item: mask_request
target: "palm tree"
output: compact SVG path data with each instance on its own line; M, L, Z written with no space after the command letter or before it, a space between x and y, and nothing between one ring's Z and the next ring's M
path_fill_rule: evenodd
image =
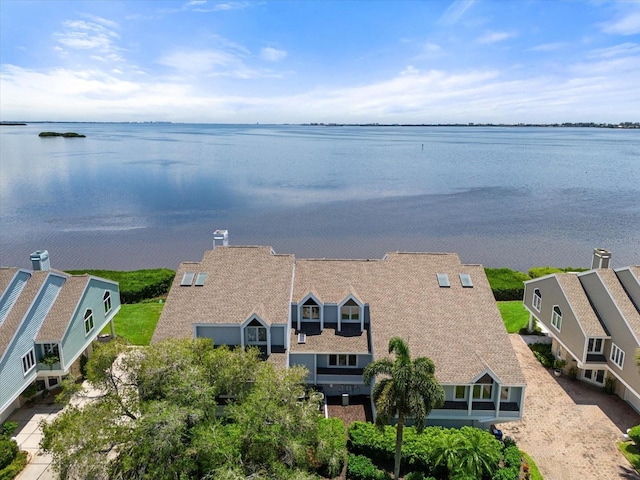
M381 428L397 415L396 449L395 454L394 479L399 480L402 441L404 424L408 417L413 418L416 429L419 433L424 429L426 418L432 409L440 407L444 401L444 391L434 376L435 366L432 360L427 357L419 357L412 360L407 344L400 337L392 337L389 342L389 353L395 353L395 360L385 359L377 360L371 363L364 369L363 376L364 381L368 386L378 374L384 376L375 383L372 393L372 397L377 411L376 424Z

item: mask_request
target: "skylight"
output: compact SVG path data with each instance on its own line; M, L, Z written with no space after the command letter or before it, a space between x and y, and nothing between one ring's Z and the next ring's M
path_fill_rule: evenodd
M184 274L180 286L191 286L192 283L194 278L195 274L194 272L187 272L185 273Z
M470 275L466 273L460 273L459 275L462 286L466 288L472 288L473 284Z
M443 273L437 273L437 277L438 281L440 287L445 288L451 287L450 286L450 284L449 279L447 274Z
M208 275L207 273L203 272L197 274L196 280L194 285L197 286L204 286L204 284Z
M306 342L306 334L304 333L299 333L298 336L298 343L301 344L305 344Z

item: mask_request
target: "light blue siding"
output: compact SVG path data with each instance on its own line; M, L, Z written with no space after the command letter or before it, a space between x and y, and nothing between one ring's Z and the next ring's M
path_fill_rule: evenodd
M25 271L18 271L0 299L0 325L1 325L19 296L31 275Z
M116 284L93 277L89 281L60 344L61 358L64 369L68 369L104 328L120 308L119 290ZM93 313L94 328L87 334L85 333L84 316L87 309L91 309ZM106 290L111 293L111 310L105 313L103 305L103 296Z
M324 317L324 321L325 325L329 323L337 324L338 318L338 309L337 305L325 305L323 309Z
M286 325L271 325L271 346L285 346L285 338Z
M8 348L4 357L0 363L0 404L0 412L4 410L35 378L37 374L35 367L25 376L22 365L22 358L34 345L34 339L66 279L54 274L49 274L19 328L13 341Z
M211 338L215 345L225 345L236 346L241 344L241 330L239 325L224 326L212 325L208 325L206 326L197 326L195 333L196 337Z

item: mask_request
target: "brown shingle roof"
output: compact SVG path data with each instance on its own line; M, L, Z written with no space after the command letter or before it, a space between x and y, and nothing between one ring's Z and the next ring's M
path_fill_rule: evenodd
M11 281L17 272L17 268L0 268L0 297L9 285Z
M0 326L0 359L4 354L12 339L23 320L36 296L48 275L47 271L36 271L32 273L31 277L26 283L21 293L10 311L4 321Z
M565 295L578 322L584 331L587 337L605 337L607 333L600 322L576 273L559 273L555 275L557 281Z
M260 318L267 324L287 324L289 316L291 284L293 271L293 255L274 255L270 247L250 247L224 246L205 252L201 262L182 263L178 270L151 342L156 342L170 338L191 338L193 334L193 324L201 323L218 324L243 324L258 308ZM203 287L179 286L185 272L206 272L208 276Z
M310 322L304 322L301 326L300 332L295 327L290 329L290 349L292 353L302 353L306 352L325 353L369 353L369 332L367 328L361 333L359 325L344 325L339 333L335 328L326 326L321 333L318 323L314 325ZM306 333L306 343L298 343L298 332Z
M89 274L81 276L69 276L65 282L57 297L55 302L45 318L36 338L36 342L56 342L61 341L63 336L67 329L90 278Z

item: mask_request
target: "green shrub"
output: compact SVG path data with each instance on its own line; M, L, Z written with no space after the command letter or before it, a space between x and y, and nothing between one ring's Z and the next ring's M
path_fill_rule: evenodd
M529 276L522 272L516 271L506 268L484 268L496 301L501 301L522 300L524 293L524 281L530 280Z
M66 272L73 275L78 275L86 273L114 281L119 283L120 296L121 302L125 304L138 303L144 300L159 297L167 294L175 276L175 271L167 269L151 269L147 270L125 271L97 270L73 270Z
M629 437L633 440L636 445L640 446L640 425L636 425L630 429L628 433Z
M517 446L510 446L505 448L503 456L504 467L507 469L516 467L520 471L521 459L521 455L519 450Z
M7 437L5 438L10 438L15 431L16 431L18 427L18 422L8 421L3 423L2 428L2 436Z
M528 345L532 351L534 355L541 362L544 367L549 368L554 364L555 358L552 352L551 348L551 344L536 343Z
M504 468L499 470L493 475L492 480L519 480L520 476L520 468L513 467L511 468Z
M334 478L341 472L346 451L347 440L343 421L337 418L320 418L318 426L318 444L316 452L316 463L319 465L318 470L323 476L330 478Z
M17 455L19 451L18 445L15 441L5 438L0 438L0 469L3 469L13 462Z
M377 468L367 456L348 454L347 471L347 479L352 480L386 480L390 478L384 471Z
M350 446L349 450L355 453L376 459L378 465L393 465L395 452L395 428L387 425L382 432L373 424L356 421L350 424L349 429ZM407 432L410 428L405 428L405 441Z
M515 440L511 437L510 436L506 436L503 441L503 442L505 449L509 447L516 446L517 446L517 444Z
M528 270L528 274L532 279L537 278L551 274L555 273L574 272L580 272L588 270L587 268L583 268L569 267L562 268L546 266L541 267L534 267Z
M0 469L0 480L12 480L24 469L27 464L27 452L23 451L19 451L15 459L8 465L4 468Z

